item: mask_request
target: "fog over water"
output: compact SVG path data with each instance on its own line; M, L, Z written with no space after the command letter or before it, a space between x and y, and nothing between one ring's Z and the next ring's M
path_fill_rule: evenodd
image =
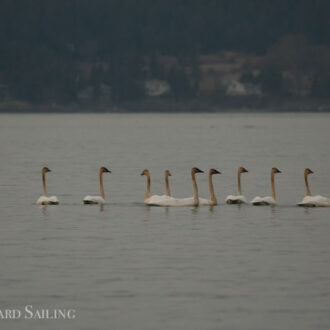
M329 169L330 113L236 114L32 114L20 115L0 114L0 207L1 211L0 250L0 309L11 308L23 309L27 303L41 309L76 309L75 320L0 320L0 329L195 329L307 329L328 329L330 325L330 208L300 208L295 205L305 196L303 172L307 166L315 172L309 176L312 194L330 197L330 182ZM212 166L223 173L212 178L219 205L212 208L204 206L172 208L148 207L143 204L146 181L140 174L145 167L151 171L151 194L165 193L163 170L171 170L170 185L174 197L192 197L190 170L194 165L207 172ZM275 179L278 207L264 207L227 205L223 202L228 194L236 194L236 171L241 165L250 171L242 176L242 191L249 201L255 196L270 196L270 168L274 166L282 171ZM96 205L82 205L84 195L97 195L99 190L98 168L105 165L113 173L104 175L105 198L108 203L102 208ZM41 193L41 169L45 165L53 171L46 174L48 194L58 196L59 206L40 207L35 204ZM197 174L200 197L209 198L207 174Z

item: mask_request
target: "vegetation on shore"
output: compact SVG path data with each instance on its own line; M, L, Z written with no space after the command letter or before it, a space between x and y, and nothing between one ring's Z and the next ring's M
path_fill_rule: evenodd
M227 108L264 108L273 109L280 104L300 110L299 104L314 104L312 108L329 110L330 70L330 22L326 14L330 8L330 2L318 0L276 1L212 0L168 1L98 0L36 1L3 0L0 5L0 111L7 107L24 111L31 106L48 109L129 109L137 112L140 106L154 104L159 110L170 104L176 104L178 109Z

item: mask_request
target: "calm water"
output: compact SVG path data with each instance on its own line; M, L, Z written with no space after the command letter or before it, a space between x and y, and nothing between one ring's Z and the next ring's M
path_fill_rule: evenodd
M304 195L303 169L308 166L316 173L310 176L312 193L330 197L329 164L330 114L195 114L161 115L157 114L93 115L2 115L0 119L0 202L1 212L0 249L0 308L24 308L28 303L39 309L72 308L76 310L76 320L0 320L0 329L191 329L195 330L236 329L330 329L330 208L305 209L294 206ZM153 193L164 193L163 170L170 169L172 173L170 180L172 195L178 197L192 197L192 186L189 172L193 165L206 171L213 166L223 173L213 178L219 207L151 208L142 205L146 179L139 174L145 167L151 171ZM223 203L227 195L236 193L236 170L238 166L245 166L250 172L242 176L243 192L250 201L256 195L270 195L269 171L274 165L284 172L276 176L277 207L230 206ZM102 211L99 206L82 205L83 196L98 193L98 169L106 165L113 173L104 176L106 198L109 202ZM47 166L53 170L47 177L48 193L59 197L60 206L38 207L35 202L41 193L41 166ZM207 175L200 174L197 178L201 197L208 197Z

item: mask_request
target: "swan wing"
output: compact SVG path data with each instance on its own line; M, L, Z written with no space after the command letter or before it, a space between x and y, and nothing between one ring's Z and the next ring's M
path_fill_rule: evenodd
M276 201L270 196L264 197L260 197L258 196L254 198L250 203L254 205L277 205Z
M104 204L105 202L105 200L100 196L92 196L88 195L86 196L85 196L83 200L84 204Z
M297 205L301 206L305 206L322 207L330 207L330 198L324 197L320 195L315 195L317 196L305 196L302 201L297 204Z

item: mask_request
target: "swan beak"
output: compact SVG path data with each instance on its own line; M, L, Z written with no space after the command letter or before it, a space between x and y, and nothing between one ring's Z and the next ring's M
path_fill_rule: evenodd
M247 173L249 171L245 169L244 168L243 173Z
M312 175L314 173L311 169L310 172Z
M282 171L278 170L277 169L277 173L282 173Z
M169 176L172 176L171 173L168 173Z
M222 172L215 170L215 174L222 174L220 173Z
M142 176L145 175L143 171L140 175Z
M198 170L197 172L199 173L203 173L205 172L199 169Z

